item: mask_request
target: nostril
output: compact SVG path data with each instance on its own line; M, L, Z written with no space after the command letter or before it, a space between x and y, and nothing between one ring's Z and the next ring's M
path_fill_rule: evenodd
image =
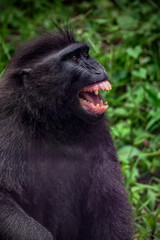
M98 71L94 73L98 75L102 73L100 72L99 73Z

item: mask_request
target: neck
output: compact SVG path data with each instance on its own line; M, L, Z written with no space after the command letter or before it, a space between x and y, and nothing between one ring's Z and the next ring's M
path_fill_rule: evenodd
M85 138L96 139L97 137L105 132L106 126L105 127L106 120L104 117L100 120L94 123L88 123L75 116L68 116L68 118L57 118L57 119L52 116L47 115L47 117L41 121L39 119L35 119L32 121L30 121L31 117L25 117L24 120L28 119L27 124L28 125L23 128L28 130L29 127L31 134L32 132L34 136L39 139L44 139L45 141L54 142L58 142L66 144L74 143L79 142L83 142Z

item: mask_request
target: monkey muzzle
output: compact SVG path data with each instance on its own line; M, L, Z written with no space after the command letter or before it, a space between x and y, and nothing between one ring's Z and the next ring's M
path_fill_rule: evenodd
M101 100L100 97L99 90L101 89L104 91L110 91L111 89L112 88L110 83L106 80L104 81L102 81L102 82L87 86L84 87L79 93L79 97L80 103L84 109L92 113L96 114L100 114L104 113L107 109L108 108L108 104L107 102L103 102L102 98Z

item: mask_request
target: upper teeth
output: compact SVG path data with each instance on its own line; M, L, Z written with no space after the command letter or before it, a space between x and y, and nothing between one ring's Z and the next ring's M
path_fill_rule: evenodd
M104 91L105 90L109 91L110 89L111 91L111 87L112 88L110 83L107 81L103 81L103 82L91 85L92 86L87 86L83 88L83 91L86 92L90 92L94 91L97 96L98 94L98 90L101 89Z

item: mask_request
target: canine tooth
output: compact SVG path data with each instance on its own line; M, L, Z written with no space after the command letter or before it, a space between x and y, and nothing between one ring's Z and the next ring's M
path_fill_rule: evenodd
M112 88L110 83L108 81L107 84L110 91L111 89Z
M109 87L107 83L105 84L105 88L108 92L109 88Z
M99 108L99 104L98 104L95 106Z
M95 90L95 94L98 95L98 90Z
M107 91L111 90L111 84L107 81L105 82L104 83L105 88Z

